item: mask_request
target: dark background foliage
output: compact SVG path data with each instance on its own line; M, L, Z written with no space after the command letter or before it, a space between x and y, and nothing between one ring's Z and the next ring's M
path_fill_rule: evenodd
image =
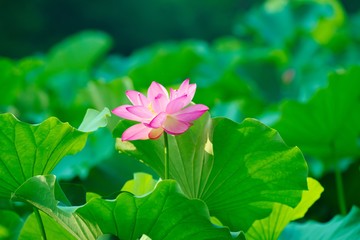
M161 40L178 40L194 38L210 41L218 37L231 34L233 25L237 18L251 8L263 2L259 0L250 1L238 0L157 0L136 0L132 1L124 0L40 0L0 0L0 56L19 58L39 52L47 51L51 46L68 36L84 29L98 29L106 32L114 38L114 46L111 51L127 55L136 49ZM359 9L360 2L352 0L342 0L343 6L347 11L352 13Z

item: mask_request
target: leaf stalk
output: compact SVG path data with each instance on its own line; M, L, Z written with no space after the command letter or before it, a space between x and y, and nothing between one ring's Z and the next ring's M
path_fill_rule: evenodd
M338 165L337 167L336 165L335 172L335 176L336 184L338 199L339 206L340 212L342 215L346 215L347 213L346 206L346 202L344 190L342 175L341 170Z
M165 131L164 133L164 172L165 170L164 175L164 179L169 179L169 149L168 139L168 135Z
M40 229L41 235L43 240L47 240L45 229L41 216L39 210L35 207L33 207L34 213L38 223Z

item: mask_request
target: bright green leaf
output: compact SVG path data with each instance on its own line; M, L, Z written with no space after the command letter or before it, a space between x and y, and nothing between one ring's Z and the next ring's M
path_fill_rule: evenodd
M101 113L94 110L85 117L80 129L87 132L80 131L72 127L67 123L63 123L53 117L46 120L40 124L32 125L20 121L10 114L0 114L0 134L1 135L0 142L2 149L0 153L0 197L9 198L12 192L30 177L34 176L47 174L51 172L64 156L77 153L84 147L89 132L106 125L106 116L110 114L108 109L104 109Z
M207 113L201 118L196 121L189 131L181 135L175 136L169 136L170 166L170 176L177 181L186 195L191 198L197 198L203 200L208 205L211 215L219 219L225 226L229 226L232 231L247 230L254 221L265 217L270 213L273 202L278 202L295 207L301 199L301 191L306 189L307 166L299 148L291 148L286 145L276 131L253 119L248 119L240 124L221 118L211 120ZM152 167L160 176L164 177L164 167L163 163L164 155L163 138L156 140L123 142L118 138L116 146L118 150L136 157ZM122 120L114 132L114 136L119 136L132 123Z
M33 125L22 122L17 119L11 114L0 114L0 145L2 149L0 153L0 197L10 198L12 192L16 190L20 185L28 179L34 176L50 173L61 159L68 154L74 154L80 151L85 145L87 134L79 131L72 127L67 123L61 123L57 118L52 117L37 125Z
M148 235L143 234L140 239L141 240L153 240L147 236Z
M251 227L246 233L246 238L250 240L262 239L267 240L277 240L282 232L289 222L303 217L309 208L315 201L319 199L320 195L324 190L320 183L313 179L308 177L308 188L310 189L303 192L301 202L294 208L284 205L276 203L273 208L271 214L266 218L259 220L255 221Z
M360 216L360 211L358 207L354 206L349 213L345 216L336 216L330 221L326 223L320 223L312 221L309 221L305 223L292 223L287 227L285 229L280 239L287 240L313 240L336 239L359 239L360 233L360 226L359 222Z
M292 215L291 221L293 221L301 218L304 217L309 208L319 199L324 189L318 181L312 178L308 178L307 180L308 184L308 190L304 191L303 192L301 201L295 208L291 209Z
M53 175L41 175L30 178L15 191L12 196L13 200L20 200L28 203L50 216L54 221L62 226L69 234L78 239L96 239L101 233L100 229L94 224L82 218L76 213L72 212L77 208L62 206L59 202L60 189L58 189L56 182L56 177Z
M76 238L67 231L52 218L40 211L40 215L44 226L47 239L68 240L76 240ZM33 212L26 220L22 229L21 230L18 240L23 240L40 239L41 234L39 226L36 218Z
M233 239L228 229L221 227L217 227L211 224L209 213L205 204L201 201L195 199L190 200L184 196L175 181L170 180L160 182L152 193L144 197L136 197L127 192L120 193L115 200L106 200L99 198L93 199L83 207L76 211L84 218L88 219L92 222L98 224L103 233L116 235L119 239L134 240L139 239L144 234L154 240L159 239L165 240L184 239L208 240Z
M126 182L121 190L129 192L135 195L135 196L139 196L144 195L150 192L154 189L157 182L157 181L153 179L152 175L145 173L137 172L139 173L134 173L134 179L130 180Z

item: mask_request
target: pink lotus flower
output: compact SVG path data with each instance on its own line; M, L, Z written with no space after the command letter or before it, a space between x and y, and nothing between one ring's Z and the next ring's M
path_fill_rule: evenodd
M125 91L128 98L133 105L123 105L116 108L112 111L114 114L125 119L137 121L141 123L132 126L122 133L122 140L125 141L143 139L156 139L160 137L164 131L175 136L184 133L192 124L192 122L200 117L208 110L207 106L201 104L189 105L191 102L194 96L196 88L196 84L189 84L189 80L187 78L177 90L170 89L170 96L165 88L160 84L153 81L148 90L147 97L139 92L131 90Z

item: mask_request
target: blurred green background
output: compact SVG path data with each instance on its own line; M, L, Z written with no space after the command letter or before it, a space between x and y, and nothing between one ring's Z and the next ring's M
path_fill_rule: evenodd
M194 102L210 106L212 116L224 116L238 122L247 117L254 117L277 129L289 145L298 145L303 152L309 164L309 175L318 179L325 188L323 196L309 213L309 217L324 221L339 213L335 187L334 168L340 168L343 174L348 210L353 204L360 205L359 188L360 126L358 93L348 94L348 90L360 88L358 81L340 88L345 91L334 95L335 86L329 86L328 77L330 73L339 73L360 64L360 1L298 0L247 1L225 0L171 0L137 1L33 0L0 0L0 111L12 113L22 120L31 123L38 123L53 115L78 127L88 107L102 110L105 106L111 109L128 102L124 94L126 89L145 91L152 81L157 81L168 87L176 87L188 76L198 87ZM133 172L142 171L153 173L150 169L129 157L115 152L111 130L120 119L112 115L108 128L91 134L85 150L75 156L66 157L56 169L55 174L64 181L84 184L86 190L108 195L119 190L125 181L132 178ZM313 136L317 137L317 144L327 150L334 147L334 142L341 142L338 154L335 159L315 150L318 146L312 140ZM295 118L285 106L303 105L299 115L306 118ZM324 101L330 104L330 114L343 118L340 122L333 121L323 107ZM360 74L355 70L348 74L353 79L360 79ZM312 110L309 102L313 97L318 105ZM318 89L323 89L330 98L324 99ZM304 125L307 115L316 120ZM332 104L340 100L343 104L332 109Z
M221 36L234 34L233 27L237 18L242 16L252 8L259 5L265 1L255 0L251 1L231 0L154 0L150 1L144 0L129 1L121 0L88 0L0 0L0 55L10 57L19 58L39 52L45 52L53 45L68 36L85 29L98 29L107 32L114 40L112 51L127 55L136 49L158 41L167 40L179 40L191 38L196 38L211 41ZM355 0L343 0L341 2L346 12L353 14L359 10L360 2ZM283 2L281 0L272 2Z
M105 31L113 37L114 41L113 51L124 54L128 54L136 49L161 40L178 40L190 38L197 38L207 40L212 40L217 37L232 33L232 27L236 17L258 1L212 0L201 0L197 1L185 0L155 0L151 1L141 0L132 1L116 0L107 0L103 1L97 0L88 1L80 0L36 0L32 1L24 0L1 0L0 5L0 30L1 34L0 51L3 55L11 57L20 57L47 50L53 45L67 36L85 29L97 29Z

